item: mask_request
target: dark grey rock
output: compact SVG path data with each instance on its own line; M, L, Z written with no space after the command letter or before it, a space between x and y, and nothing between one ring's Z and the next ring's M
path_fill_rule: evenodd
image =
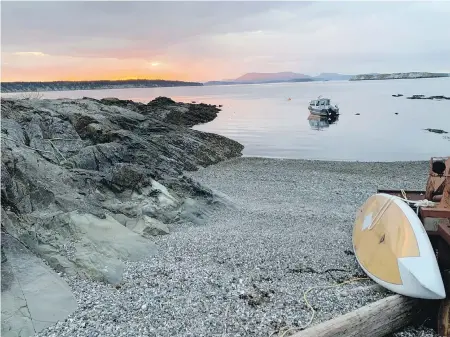
M160 97L146 104L116 99L29 99L25 100L2 99L2 187L2 207L8 211L7 231L12 232L32 250L55 268L69 274L76 273L107 282L119 282L121 278L122 260L150 254L154 250L152 243L144 238L169 232L167 224L192 215L186 211L185 197L192 197L198 208L207 203L196 203L196 200L212 200L212 194L182 176L184 170L194 170L223 160L241 155L242 145L224 137L192 130L191 126L213 120L220 110L211 105L177 103L168 98ZM142 225L137 234L128 228L127 224ZM71 244L70 255L62 246ZM144 226L141 221L143 216L149 217Z
M10 237L1 237L5 245L5 253L8 259L6 263L2 263L1 269L2 283L1 301L2 325L1 336L29 336L50 326L58 321L62 321L77 308L77 303L68 285L53 271L49 268L37 257L18 241Z
M153 236L165 235L170 233L170 230L167 225L160 221L154 218L148 217L150 216L143 215L136 221L127 223L127 227L133 231L147 238Z
M440 129L436 129L428 128L424 130L434 133L441 134L447 134L448 132L444 130Z
M167 98L159 98L147 104L111 99L98 100L85 98L76 100L2 99L1 159L1 219L2 231L15 238L23 248L4 252L2 239L2 336L28 336L64 319L73 308L73 298L65 293L57 275L40 262L40 258L61 275L80 280L100 281L94 284L113 284L119 289L124 279L125 262L131 263L147 259L156 253L154 237L170 234L170 223L176 225L183 218L190 220L199 215L205 216L204 208L218 201L214 193L184 176L184 170L194 170L223 160L241 155L242 145L227 138L189 129L193 125L210 121L216 117L219 110L212 106L177 103ZM98 320L94 325L81 324L87 335L103 331L108 335L118 335ZM3 268L15 263L14 272ZM133 325L126 330L134 335ZM94 287L89 292L96 296Z
M437 100L450 100L450 97L442 96L444 95L431 96L425 97L425 95L413 95L406 98L409 99L420 99Z

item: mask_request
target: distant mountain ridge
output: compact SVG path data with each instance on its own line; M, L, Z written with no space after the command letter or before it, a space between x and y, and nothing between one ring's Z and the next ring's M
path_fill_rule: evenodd
M248 73L239 77L234 81L241 82L253 82L274 80L283 81L291 80L296 79L310 78L310 76L304 74L291 72L279 72L275 73Z
M376 80L403 79L437 78L440 77L450 77L450 73L413 72L395 73L371 73L355 75L351 75L335 73L321 73L315 76L312 76L301 73L289 72L265 73L258 73L254 72L245 74L235 79L230 79L218 81L213 81L205 82L204 85L220 85L243 84L283 83L284 82L300 82L323 81L347 81Z
M354 75L346 75L335 73L322 73L317 76L312 76L301 73L289 72L265 73L258 73L254 72L252 73L247 73L235 79L230 79L218 81L210 81L203 83L206 85L215 85L238 84L254 84L271 83L294 82L326 81L335 80L346 80L350 79Z
M354 75L348 75L336 73L322 73L314 77L315 79L320 80L348 80Z

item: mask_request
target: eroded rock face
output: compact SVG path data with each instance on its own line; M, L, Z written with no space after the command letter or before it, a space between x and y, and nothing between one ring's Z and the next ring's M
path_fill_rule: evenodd
M170 234L170 230L167 225L160 221L154 218L144 215L136 220L132 220L127 222L127 227L133 230L132 231L141 235L144 237L148 237L162 235Z
M241 155L242 145L225 137L189 129L193 125L213 120L220 110L211 105L177 103L168 98L160 97L146 104L109 98L101 100L90 99L24 100L2 99L1 151L2 179L1 183L2 229L21 240L30 249L43 258L56 270L67 273L76 273L111 283L120 282L124 259L138 259L153 253L154 247L150 237L170 233L168 224L184 219L201 222L204 207L214 201L213 193L183 176L183 170L194 170L223 160Z

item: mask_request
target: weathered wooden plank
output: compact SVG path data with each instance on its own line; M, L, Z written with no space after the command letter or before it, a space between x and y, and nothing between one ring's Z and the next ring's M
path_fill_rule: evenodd
M393 295L380 300L360 308L356 310L310 327L291 336L292 337L343 337L362 336L381 337L394 332L399 329L410 324L421 313L420 300L400 295Z

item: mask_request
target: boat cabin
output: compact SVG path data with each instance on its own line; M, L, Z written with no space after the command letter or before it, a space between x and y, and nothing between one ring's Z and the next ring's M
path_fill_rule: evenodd
M323 106L329 106L330 104L330 99L326 98L319 98L321 99L313 100L310 102L310 106L322 107Z

